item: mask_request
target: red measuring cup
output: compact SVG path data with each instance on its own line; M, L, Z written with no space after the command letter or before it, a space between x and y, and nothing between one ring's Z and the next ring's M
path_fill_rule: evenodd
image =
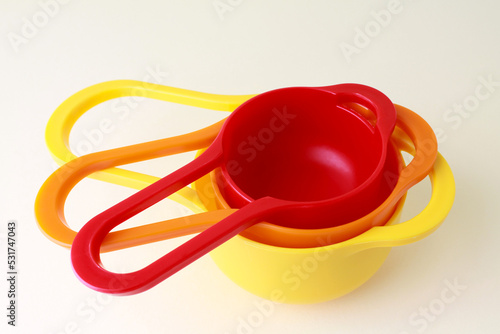
M356 84L344 84L317 88L306 87L284 88L261 94L245 102L228 117L215 141L204 153L190 163L119 203L90 220L78 233L71 248L71 258L75 273L86 285L98 291L117 294L134 294L148 289L252 225L263 220L296 228L317 228L328 226L328 222L363 215L380 201L377 197L389 139L395 125L396 115L394 105L384 94L370 87ZM218 167L221 167L229 188L243 198L248 198L250 202L239 210L141 270L125 274L109 272L100 265L100 247L107 234L119 224ZM353 110L343 107L349 103L356 103L372 111L377 119L375 126ZM264 192L253 185L257 182L266 188ZM267 169L263 170L262 160Z

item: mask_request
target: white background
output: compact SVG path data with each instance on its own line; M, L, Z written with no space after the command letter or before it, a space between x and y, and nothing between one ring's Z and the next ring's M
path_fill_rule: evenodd
M7 280L0 279L0 333L284 333L498 333L500 308L498 220L500 92L500 6L498 1L457 1L403 0L395 7L388 1L239 1L235 0L147 1L22 1L6 0L0 4L0 57L1 147L0 226L1 230L0 267L6 272L6 225L9 218L18 221L18 328L6 326ZM411 245L395 248L379 272L358 290L338 300L314 305L275 305L264 316L259 309L263 301L238 287L221 273L208 255L146 293L128 297L104 297L84 287L72 274L68 251L50 242L38 231L32 207L39 187L56 168L43 141L46 122L56 107L72 94L88 86L113 79L135 79L206 92L224 94L252 94L286 86L317 86L348 82L368 84L386 93L394 102L409 107L426 119L438 134L440 151L451 164L457 183L456 203L442 227L430 237ZM83 148L89 132L104 118L112 119L113 130L90 148L95 151L180 134L212 123L228 114L158 102L141 102L120 120L107 103L88 112L75 127L71 139L73 149ZM101 211L134 191L89 179L77 186L68 201L66 216L74 229ZM105 262L111 269L124 271L140 268L183 241L174 240L106 255ZM193 158L191 153L130 167L162 176ZM143 223L186 214L187 210L167 200L135 220ZM421 209L430 195L427 181L411 191L404 213L407 219ZM453 302L443 303L442 294L449 284L459 284ZM348 43L357 51L346 55L342 50ZM226 4L226 12L219 12L213 4ZM363 39L359 33L367 28L370 37ZM481 80L490 80L493 84L486 88ZM379 13L391 9L390 18ZM454 105L465 105L461 114ZM243 329L242 322L256 325ZM156 78L147 75L156 70Z

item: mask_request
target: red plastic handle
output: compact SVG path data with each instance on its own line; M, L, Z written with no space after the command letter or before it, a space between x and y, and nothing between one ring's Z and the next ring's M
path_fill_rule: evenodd
M357 103L367 108L373 112L376 118L375 128L378 129L382 137L384 144L387 143L396 123L397 115L393 102L384 94L378 90L365 85L351 83L349 84L339 84L331 86L320 87L318 88L338 95L341 103Z
M71 251L71 259L74 271L79 279L87 286L99 292L121 295L129 295L139 293L151 288L228 240L252 225L257 223L276 212L289 208L291 203L269 197L265 197L251 203L199 234L144 268L134 272L123 274L111 272L102 267L100 260L100 247L105 237L112 229L123 221L123 216L115 216L107 219L108 212L104 212L87 223L76 236ZM127 205L129 201L125 200L118 205ZM130 211L136 211L134 207Z
M74 271L83 283L94 290L107 293L124 295L137 293L147 290L252 225L261 221L282 208L288 208L292 205L289 202L267 197L254 202L239 210L141 270L126 274L121 274L110 272L101 266L100 251L102 243L111 230L133 216L151 206L214 169L222 161L222 149L214 143L206 152L190 163L131 196L98 215L88 222L76 235L71 250L71 259Z

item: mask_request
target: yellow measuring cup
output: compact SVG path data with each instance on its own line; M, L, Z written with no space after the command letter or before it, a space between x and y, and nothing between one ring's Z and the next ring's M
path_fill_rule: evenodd
M399 201L394 212L386 225L375 227L353 238L339 243L309 248L291 248L274 246L258 242L238 235L209 253L224 274L242 288L256 295L274 302L298 304L318 303L338 298L358 288L374 275L383 264L392 247L406 245L420 240L428 236L440 226L452 208L455 192L455 185L452 171L443 157L439 153L429 176L432 186L432 195L426 207L416 216L405 222L399 223L400 217L405 200L405 196ZM398 147L406 145L406 150L412 152L410 144L398 143Z

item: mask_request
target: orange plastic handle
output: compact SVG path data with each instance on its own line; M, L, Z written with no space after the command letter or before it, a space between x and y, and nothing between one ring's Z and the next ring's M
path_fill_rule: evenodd
M195 132L173 137L90 154L79 157L62 166L51 175L42 186L35 201L35 212L39 227L48 238L59 245L70 248L77 232L70 228L64 216L64 207L66 199L73 187L84 178L98 171L121 165L204 148L210 145L217 135L224 121L224 120ZM194 233L200 232L224 218L235 210L230 209L216 212L207 212L186 218L179 218L126 229L110 233L103 242L102 251L106 252L144 244Z

